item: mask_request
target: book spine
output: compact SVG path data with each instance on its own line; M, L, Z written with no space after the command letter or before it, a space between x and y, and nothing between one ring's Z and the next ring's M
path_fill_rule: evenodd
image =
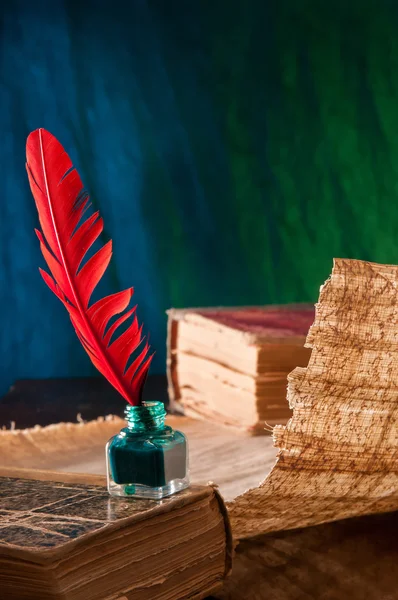
M166 312L168 316L167 333L167 347L166 372L168 385L169 407L170 412L183 412L182 409L178 403L180 396L176 365L176 343L178 332L178 313L184 312L172 309Z

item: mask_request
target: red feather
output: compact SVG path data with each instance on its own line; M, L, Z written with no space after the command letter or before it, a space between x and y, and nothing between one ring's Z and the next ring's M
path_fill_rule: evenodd
M142 328L135 317L125 331L115 337L119 326L135 313L135 307L120 316L109 326L112 317L126 310L133 293L133 288L102 298L89 307L90 297L108 267L112 254L112 241L108 242L83 264L84 257L103 231L103 221L98 212L83 218L85 212L89 206L89 197L84 191L82 182L68 155L55 137L44 129L38 129L30 134L27 140L27 169L31 190L36 203L42 232L36 231L43 255L52 275L40 269L40 273L48 286L66 307L78 337L94 365L131 405L138 405L141 401L142 391L153 355L149 355L149 346L147 342L135 359L131 361L132 356L142 344Z

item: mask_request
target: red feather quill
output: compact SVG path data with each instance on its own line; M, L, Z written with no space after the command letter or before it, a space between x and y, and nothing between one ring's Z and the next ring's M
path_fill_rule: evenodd
M141 403L142 391L153 355L149 355L149 343L145 344L133 361L132 357L143 343L142 330L135 315L135 308L126 311L133 293L132 288L107 296L89 305L92 294L107 268L112 255L112 241L108 242L84 263L84 257L103 231L103 221L98 211L85 219L85 213L89 206L89 199L78 174L65 150L55 137L44 129L38 129L28 136L26 148L28 177L37 208L42 232L36 230L42 253L52 275L40 269L40 273L50 289L61 301L67 310L78 337L94 365L132 406ZM116 338L119 327L130 317L134 317L129 326ZM111 318L120 315L110 326Z

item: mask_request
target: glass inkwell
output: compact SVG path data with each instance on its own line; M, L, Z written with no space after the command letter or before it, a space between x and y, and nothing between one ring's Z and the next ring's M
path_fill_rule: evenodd
M125 410L126 426L116 435L109 440L106 446L107 476L109 493L113 496L136 497L159 499L169 496L188 487L189 481L188 447L186 438L184 434L165 425L166 412L163 403L158 401L148 401L136 406L127 406Z

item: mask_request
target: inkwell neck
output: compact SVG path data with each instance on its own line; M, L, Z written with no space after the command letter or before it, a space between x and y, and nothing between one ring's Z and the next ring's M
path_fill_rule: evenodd
M158 401L148 401L136 406L127 406L125 410L125 416L128 430L135 433L156 431L163 428L165 423L166 411L162 402Z

